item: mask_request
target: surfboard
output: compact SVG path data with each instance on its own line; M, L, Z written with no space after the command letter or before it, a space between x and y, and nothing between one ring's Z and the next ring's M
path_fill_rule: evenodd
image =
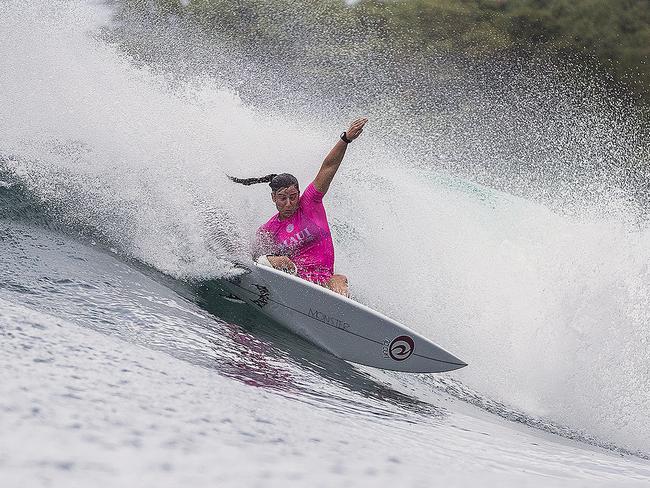
M428 339L394 320L364 305L318 285L270 267L254 263L241 275L221 282L231 295L225 298L241 300L313 344L344 360L377 368L405 372L438 373L462 368L467 364Z

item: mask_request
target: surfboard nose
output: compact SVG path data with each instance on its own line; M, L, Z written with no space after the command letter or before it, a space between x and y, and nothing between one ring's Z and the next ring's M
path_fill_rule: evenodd
M443 372L453 371L467 366L468 364L436 345L435 348L429 348L425 351L421 350L413 354L414 358L407 371L412 371L436 373Z

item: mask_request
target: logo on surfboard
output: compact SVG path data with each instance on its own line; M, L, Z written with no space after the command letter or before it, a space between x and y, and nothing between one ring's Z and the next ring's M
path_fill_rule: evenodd
M254 284L252 285L257 288L258 292L258 298L251 301L261 308L268 304L270 298L270 294L269 289L265 286Z
M413 340L411 337L404 335L396 337L390 344L389 347L389 354L391 358L397 361L402 361L407 359L412 353L414 349L415 345Z

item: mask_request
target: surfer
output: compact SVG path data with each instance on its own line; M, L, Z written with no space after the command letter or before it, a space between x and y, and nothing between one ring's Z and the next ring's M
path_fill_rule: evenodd
M268 183L271 188L271 199L279 211L257 230L257 242L254 254L259 263L296 274L302 278L324 286L337 293L348 296L348 281L345 275L334 273L334 248L326 214L322 201L343 159L348 145L360 135L368 119L360 118L352 122L348 130L342 133L339 140L326 156L317 175L301 195L297 179L289 173L270 174L260 178L250 178L244 179L229 177L234 182L246 185L261 183Z

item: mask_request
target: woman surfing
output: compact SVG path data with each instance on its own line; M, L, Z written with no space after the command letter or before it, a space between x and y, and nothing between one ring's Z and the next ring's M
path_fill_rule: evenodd
M266 264L278 269L291 272L306 280L322 285L339 294L348 296L348 284L346 276L334 273L334 249L330 230L322 199L327 192L347 150L347 146L361 134L368 118L359 118L353 122L326 156L315 178L301 195L298 180L292 175L287 173L267 175L263 177L242 179L229 177L234 182L246 185L261 183L268 183L271 188L271 199L279 211L257 230L257 244L254 254L259 264Z

